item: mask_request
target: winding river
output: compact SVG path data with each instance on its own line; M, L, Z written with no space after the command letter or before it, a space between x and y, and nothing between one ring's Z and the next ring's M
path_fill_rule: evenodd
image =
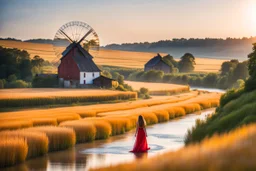
M204 110L197 113L191 114L181 118L172 120L168 122L158 124L147 127L148 137L148 142L151 149L148 153L144 153L137 155L127 152L131 150L135 139L134 134L134 130L131 131L122 135L111 137L106 140L101 140L95 141L91 143L79 144L72 148L67 150L56 152L49 153L42 157L31 159L21 164L11 167L4 169L8 171L27 170L46 170L53 171L70 170L68 171L77 170L89 170L90 168L94 168L108 166L139 159L144 158L150 157L167 151L176 150L184 146L184 137L186 133L188 128L191 128L194 124L196 119L202 119L206 117L206 115L211 114L215 109L207 109L209 110Z

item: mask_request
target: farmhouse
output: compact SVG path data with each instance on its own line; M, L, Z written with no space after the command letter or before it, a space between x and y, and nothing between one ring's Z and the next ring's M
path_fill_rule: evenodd
M62 54L61 62L59 66L58 67L58 76L60 80L64 82L64 87L86 87L86 85L92 85L94 79L100 77L100 73L101 71L93 61L92 59L93 57L77 43L71 43Z
M158 55L154 57L147 62L144 67L144 71L155 70L160 70L166 73L170 73L171 71L171 69L169 65L165 62L160 54L156 54Z

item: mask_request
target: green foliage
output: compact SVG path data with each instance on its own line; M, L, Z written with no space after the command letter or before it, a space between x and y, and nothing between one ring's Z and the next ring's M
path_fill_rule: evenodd
M110 78L112 78L112 76L110 72L106 70L105 69L102 73L103 76Z
M36 56L35 55L31 61L31 64L34 68L34 66L39 67L43 66L44 62L44 59L37 55Z
M125 79L127 79L130 74L133 73L137 72L142 71L142 69L134 68L116 67L118 66L109 66L103 65L105 66L101 66L99 67L103 70L106 70L110 72L112 75L113 79L117 79L117 77L114 73L116 72L117 73L124 76Z
M189 131L186 136L186 144L194 142L200 142L203 138L212 136L213 134L218 133L228 132L232 130L245 124L248 124L256 121L256 91L250 92L245 93L242 89L238 91L230 91L222 97L220 109L211 117L210 117L205 121L200 121L200 123L196 123L196 126Z
M168 54L169 55L164 56L163 59L166 63L167 61L171 63L173 67L177 67L176 68L178 67L178 62L172 57L174 56L172 56Z
M8 77L8 82L13 82L17 80L17 78L15 74L13 74Z
M254 43L253 46L253 52L248 55L249 60L248 63L248 68L250 76L255 78L256 76L256 43Z
M163 71L155 70L151 70L146 72L145 72L141 75L142 79L142 80L156 82L161 81L164 75L164 72Z
M147 88L143 87L139 89L141 90L138 91L138 97L144 99L149 99L150 98L149 91Z
M233 100L239 97L244 93L244 89L231 89L229 90L224 94L221 96L220 103L220 107L222 107L228 103L228 102Z
M215 73L209 73L209 75L208 73L204 79L204 85L206 85L208 87L215 87L216 83L217 83L218 75Z
M182 72L190 72L194 71L195 59L195 58L192 54L188 53L184 54L181 58L181 59L178 64L179 68L179 71Z
M117 77L117 80L120 85L123 85L124 83L124 76L119 74Z
M245 86L245 91L251 91L256 89L256 77L252 77L252 75L247 81L246 79Z
M234 89L237 89L244 88L245 84L245 81L241 79L238 79L234 85L233 86Z
M0 80L0 89L3 89L4 88L5 80Z
M22 80L14 80L16 81L12 81L5 84L7 85L4 87L9 88L29 88L30 86L30 84Z
M32 87L35 88L51 88L58 87L58 79L55 77L50 76L46 77L34 77L33 81L32 82Z

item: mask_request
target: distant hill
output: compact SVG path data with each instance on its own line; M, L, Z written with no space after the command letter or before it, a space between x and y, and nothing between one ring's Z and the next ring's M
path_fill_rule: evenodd
M31 39L23 41L25 42L36 43L49 44L53 44L53 40L51 39Z
M245 60L247 59L247 55L251 52L253 43L256 43L256 37L252 37L248 38L236 38L216 39L214 38L196 39L193 38L189 39L180 38L182 39L162 40L155 42L150 43L148 42L134 43L112 44L107 45L102 48L116 50L134 51L151 52L155 52L168 53L175 57L180 57L187 52L191 53L196 56L201 57L205 57L221 59L234 59Z

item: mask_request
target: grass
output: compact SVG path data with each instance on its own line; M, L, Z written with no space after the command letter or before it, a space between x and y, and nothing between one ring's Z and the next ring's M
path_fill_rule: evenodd
M100 49L100 50L97 56L95 56L94 61L99 65L107 65L124 67L133 68L143 68L145 63L150 59L155 56L156 56L156 53L146 52L134 52L128 51L108 50ZM0 40L0 46L12 48L15 48L27 50L31 57L38 55L46 60L52 61L52 60L56 58L53 48L54 47L50 44L44 44L24 42L10 41L4 40ZM225 60L214 59L206 58L198 58L196 57L195 63L196 61L195 70L197 72L217 72L221 69L221 65ZM64 48L61 49L64 51ZM164 55L166 54L161 54Z
M56 89L52 88L48 89L34 89L28 88L30 89L6 89L0 90L0 108L21 107L30 107L50 105L65 104L79 103L88 102L98 102L107 101L122 100L126 100L137 99L137 92L126 92L106 90L100 90L94 89L96 90L76 89L60 89L56 88Z
M45 133L41 133L28 131L22 130L19 130L15 131L6 131L0 132L0 135L1 139L4 138L10 139L15 138L20 138L25 139L28 145L28 152L26 157L29 158L40 156L46 154L48 151L48 139Z
M20 137L13 137L11 138L1 137L0 146L0 168L9 166L25 161L28 152L28 148L27 143L25 139Z
M216 135L212 138L203 140L200 144L194 144L183 148L179 150L174 152L170 152L163 154L147 159L143 159L139 162L135 161L131 163L122 164L115 166L110 166L105 168L95 169L91 170L98 171L103 171L108 170L115 171L120 170L124 171L135 170L159 171L172 170L180 171L189 170L197 170L201 171L208 170L220 171L233 170L255 170L256 166L256 151L255 147L256 139L256 124L253 125L245 126L231 132L220 135Z
M43 126L41 127L36 127L25 129L25 130L45 133L48 138L49 142L49 151L54 151L63 150L72 147L76 142L76 137L75 133L73 129L61 127L47 126Z
M256 117L256 101L255 103L256 97L256 91L246 93L242 93L239 97L235 98L230 98L230 100L225 102L224 105L217 109L215 114L210 117L206 120L202 121L203 120L197 121L197 122L195 126L190 130L188 131L185 142L187 144L200 141L206 137L208 136L212 136L216 133L219 133L228 132L236 128L256 121L255 119ZM211 100L211 104L207 104L205 101L203 106L207 107L210 105L216 105L218 104L215 100ZM223 95L224 97L233 96L233 94L229 94L231 95Z

